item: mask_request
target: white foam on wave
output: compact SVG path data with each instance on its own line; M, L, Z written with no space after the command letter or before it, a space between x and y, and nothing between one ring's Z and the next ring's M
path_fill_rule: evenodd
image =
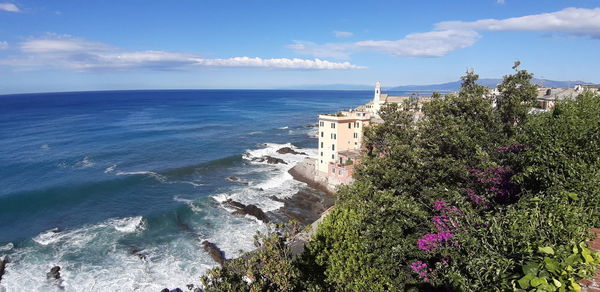
M287 126L283 126L281 127L277 127L277 129L281 130L285 130L290 128Z
M168 182L171 183L176 183L187 184L191 185L195 187L198 187L205 186L205 184L193 182L191 181L176 181L172 182Z
M76 166L82 168L88 168L94 166L95 164L90 157L86 156L82 159L82 160L76 163Z
M48 144L44 144L40 146L40 149L45 150L49 150L50 148Z
M0 251L9 251L13 249L14 248L14 244L10 242L2 246L0 246Z
M293 179L293 177L287 171L310 155L316 155L316 149L301 149L289 143L284 144L270 143L261 144L261 148L246 151L242 157L247 160L261 171L265 177L260 180L256 180L252 186L238 186L231 189L230 191L213 195L212 198L221 203L229 199L248 205L252 204L257 206L266 212L276 210L282 207L283 203L269 198L272 196L279 198L285 198L291 196L297 192L304 184ZM284 160L288 164L270 164L263 162L253 161L253 159L264 157L269 156ZM294 154L288 153L284 155L276 152L283 147L288 147L298 152L303 152L308 155ZM222 206L229 211L233 211L230 207Z
M39 234L32 240L42 245L48 245L59 241L62 237L62 235L58 229L59 228L54 228Z
M111 166L106 168L104 172L105 173L110 173L114 171L116 169L117 165L118 164L115 164Z
M137 217L132 217L116 219L112 219L108 221L108 224L111 225L118 231L126 233L134 233L132 232L140 231L145 229L145 222L142 216L135 216Z
M155 172L149 171L136 171L128 172L124 171L120 171L115 174L119 176L126 175L146 175L155 179L163 183L167 181L166 177Z
M195 204L193 203L196 201L189 199L183 198L177 195L176 194L173 198L174 201L183 203L189 206L192 211L198 213L202 211L202 208L199 207Z

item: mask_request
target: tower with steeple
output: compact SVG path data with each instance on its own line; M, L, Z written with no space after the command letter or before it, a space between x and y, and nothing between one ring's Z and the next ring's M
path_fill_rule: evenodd
M377 81L375 85L373 103L372 108L373 110L374 115L375 114L379 112L381 104L381 82L379 81Z

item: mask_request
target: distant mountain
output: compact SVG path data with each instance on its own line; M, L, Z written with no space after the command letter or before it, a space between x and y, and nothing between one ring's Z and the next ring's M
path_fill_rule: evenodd
M456 81L438 84L418 85L406 85L391 87L384 87L382 92L391 91L431 91L450 92L457 91L460 87L462 81ZM279 89L292 90L373 90L374 85L346 84L324 84L320 85L302 85L285 87ZM550 87L569 88L573 87L577 84L592 84L592 83L581 81L559 81L533 78L533 83L537 84L544 87ZM483 79L479 79L477 83L493 89L496 85L502 82L503 79L485 78Z
M460 87L462 81L454 81L456 82L451 82L439 84L421 85L407 85L388 88L385 90L398 91L457 91ZM573 87L577 84L590 84L592 83L581 81L559 81L544 79L540 79L534 78L533 83L537 84L544 87L555 87L566 88ZM502 79L479 79L477 83L484 86L492 88L496 87L496 85L502 82Z

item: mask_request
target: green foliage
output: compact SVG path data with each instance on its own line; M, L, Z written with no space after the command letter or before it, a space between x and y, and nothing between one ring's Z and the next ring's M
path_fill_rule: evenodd
M512 276L516 279L510 281L510 287L516 291L581 291L581 286L577 283L577 279L584 278L589 278L593 276L596 268L600 263L600 257L596 252L592 252L584 242L570 246L561 246L559 251L555 252L551 246L538 247L538 251L534 257L529 261L523 264L520 272Z
M336 207L322 223L303 254L296 258L290 254L285 235L272 234L264 238L262 248L209 273L203 280L209 291L428 291L437 289L459 291L577 291L577 281L591 276L600 263L600 258L589 250L585 242L590 239L589 229L600 225L600 97L588 92L572 101L559 102L551 113L532 115L528 113L537 92L536 86L530 83L532 75L523 69L505 77L495 108L486 88L476 84L478 76L468 71L459 93L436 97L423 106L424 118L417 120L414 116L415 104L409 101L401 105L391 104L384 106L379 113L384 123L366 127L363 142L367 150L356 168L356 182L340 189ZM244 276L252 280L249 284L243 281Z
M553 111L549 113L533 116L529 124L525 126L523 133L520 138L531 149L517 158L516 164L522 169L522 173L515 178L526 187L535 191L551 188L563 188L575 193L595 191L600 183L600 159L598 154L600 150L600 98L590 92L586 92L573 101L557 103Z
M533 75L524 70L519 70L513 75L505 75L503 81L498 87L500 94L497 100L497 105L502 121L505 134L511 136L515 134L516 127L526 121L528 112L533 106L537 96L537 86L531 83ZM513 69L517 70L518 65L516 63Z
M200 278L207 292L214 291L297 291L300 284L300 271L297 266L296 260L292 255L289 247L285 242L289 238L289 234L280 234L276 232L271 232L265 235L258 234L257 238L261 243L260 247L255 251L248 253L241 257L225 264L222 268L216 268L212 270L206 275ZM243 279L247 278L247 282Z

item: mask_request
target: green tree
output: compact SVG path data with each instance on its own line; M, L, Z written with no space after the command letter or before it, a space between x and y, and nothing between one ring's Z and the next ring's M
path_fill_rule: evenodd
M518 64L513 67L517 73L504 76L503 81L498 87L500 94L497 98L497 105L503 124L505 134L509 136L514 136L517 126L526 122L527 114L534 105L537 97L537 85L530 83L534 75L524 70L517 70Z

